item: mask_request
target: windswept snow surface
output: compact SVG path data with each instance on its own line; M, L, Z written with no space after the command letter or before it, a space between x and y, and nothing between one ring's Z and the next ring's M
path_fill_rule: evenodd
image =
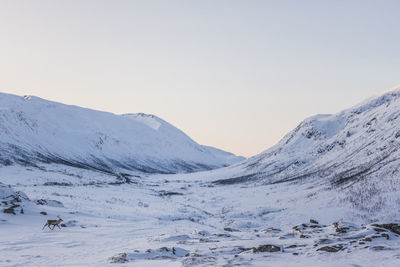
M47 165L31 169L18 166L2 167L0 177L1 181L11 185L13 189L25 192L30 200L20 203L25 213L16 215L0 213L0 266L231 266L235 265L246 266L395 266L400 259L400 239L396 233L371 225L351 224L346 222L352 215L353 208L340 202L340 192L330 191L315 183L262 185L263 184L221 185L201 181L208 172L182 175L154 175L130 178L130 183L115 184L116 177L112 175L60 165ZM47 219L55 219L61 216L65 227L52 229L41 229ZM334 221L339 221L339 229L348 229L346 233L338 233L332 225ZM341 249L337 252L323 252L325 246ZM281 251L275 252L266 252L269 244ZM318 223L309 223L310 218L315 219Z
M123 170L134 170L138 172L157 173L179 173L213 169L230 165L244 159L227 152L198 144L181 131L158 117L141 113L135 114L118 115L57 103L34 97L22 97L6 94L0 94L0 165L20 164L33 166L39 162L60 163L83 168L95 169L113 173L125 172Z

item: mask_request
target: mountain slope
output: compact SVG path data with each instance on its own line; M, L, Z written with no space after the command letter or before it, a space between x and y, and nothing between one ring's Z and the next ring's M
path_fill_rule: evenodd
M109 172L120 172L124 170L129 170L152 173L167 173L188 172L218 168L240 161L243 157L237 157L230 153L200 145L194 141L181 131L158 117L141 113L120 115L61 104L30 96L21 97L7 94L0 94L0 165L17 164L33 165L40 162L51 163L57 163Z
M280 182L313 175L322 177L330 177L334 182L339 183L353 180L360 176L372 174L374 169L380 168L384 165L395 162L399 159L400 133L400 89L397 89L334 115L316 115L305 120L295 129L284 137L278 144L262 153L242 163L246 170L261 175L270 182Z
M273 184L287 182L307 184L311 186L324 185L325 189L336 191L343 201L353 206L358 210L363 211L364 216L384 214L391 218L400 214L398 207L400 202L400 147L400 87L391 90L375 98L365 101L361 104L333 115L317 115L304 120L299 126L289 133L277 144L264 152L238 164L231 166L224 170L215 170L213 177L219 177L215 184L232 184L253 181L265 184Z

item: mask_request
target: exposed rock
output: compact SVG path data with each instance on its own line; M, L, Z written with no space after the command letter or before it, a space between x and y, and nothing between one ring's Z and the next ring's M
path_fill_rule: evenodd
M256 248L254 246L253 250L253 253L262 252L278 252L282 251L282 248L280 246L270 245L262 245Z
M182 193L170 191L166 191L162 190L163 191L159 191L159 196L172 196L181 195L185 195Z
M15 211L13 207L8 207L10 208L3 209L3 211L4 213L16 215Z
M47 215L47 212L43 211L41 211L40 214L45 215Z
M341 234L347 233L350 229L350 227L346 225L340 226L338 222L335 222L332 224L335 228L337 233L343 233Z
M225 226L224 231L233 232L239 232L239 230L230 228L231 227L226 227Z
M388 247L382 246L375 246L370 248L372 249L370 250L378 251L391 250L393 249Z
M384 237L388 240L390 239L389 235L385 233L382 233L381 236Z
M197 234L203 236L210 236L211 235L208 231L204 230L200 230L202 231L198 231Z
M144 252L139 252L141 251L136 250L132 253L126 254L128 253L120 253L108 259L112 263L124 263L130 261L148 259L146 260L165 259L175 259L190 256L190 251L177 247L167 248L169 247L162 247L154 250L152 249L148 249Z
M223 234L215 234L215 236L220 237L224 237L228 238L232 236L229 234L221 233Z
M54 200L38 199L37 201L36 199L36 204L39 205L46 205L56 207L64 207L64 206L60 201Z
M0 194L1 206L5 206L2 211L5 213L10 214L16 215L17 213L22 214L24 214L23 205L24 202L29 201L29 199L26 194L20 191L14 191L11 186L8 186L2 183L0 183Z
M271 227L269 228L268 228L261 230L261 232L272 233L277 233L281 232L281 230L276 228Z
M383 228L388 230L399 235L400 235L400 226L399 224L391 223L389 224L372 224L372 226Z
M124 263L128 262L127 257L127 253L120 253L116 255L109 258L109 261L112 263Z
M43 199L38 199L40 200L36 200L36 204L39 205L47 205L47 201Z
M315 224L319 224L319 222L313 219L310 219L310 223Z
M42 185L47 186L72 186L72 183L66 182L46 182Z
M332 252L334 253L339 251L344 248L343 247L342 245L336 245L334 246L325 246L318 249L316 250L319 251Z

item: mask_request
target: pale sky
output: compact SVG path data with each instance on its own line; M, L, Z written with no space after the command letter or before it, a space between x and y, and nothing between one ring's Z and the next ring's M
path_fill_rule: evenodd
M0 0L0 91L21 95L29 94L56 101L120 114L142 112L154 114L173 124L201 144L214 146L247 157L261 152L273 145L306 117L320 113L334 113L354 105L371 96L400 83L400 1L359 1L337 0L299 1L213 0L183 1L64 0L32 1Z

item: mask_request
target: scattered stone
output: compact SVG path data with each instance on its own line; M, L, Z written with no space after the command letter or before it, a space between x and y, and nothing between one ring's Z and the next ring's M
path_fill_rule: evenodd
M47 205L47 201L44 199L38 199L40 200L36 200L36 204L39 205Z
M159 196L173 196L180 195L184 195L183 193L168 191L161 190L163 191L159 191Z
M181 248L175 247L173 247L172 250L173 255L175 255L179 257L185 257L189 256L190 252L187 250Z
M211 235L208 231L204 230L200 230L202 231L198 231L197 234L203 236L210 236Z
M262 245L256 248L254 246L253 251L253 253L262 252L278 252L282 251L281 247L280 246L270 245Z
M335 228L337 233L347 233L347 232L349 229L350 228L345 226L343 227L339 227L339 223L337 222L335 222L332 224Z
M371 250L377 251L392 250L392 248L390 248L383 246L373 246L375 247L371 247Z
M389 231L388 230L380 228L373 228L375 232L376 231L378 233L385 232Z
M238 253L241 253L247 251L252 250L252 248L247 248L239 247L237 248L241 251Z
M47 186L71 186L74 184L67 182L46 182L42 185Z
M319 224L319 222L313 219L310 219L310 223L315 224Z
M281 232L281 230L276 228L270 227L271 228L267 228L260 231L262 232L266 232L266 233L268 232L273 233L277 233Z
M3 210L4 213L16 215L15 211L13 207L10 207Z
M341 245L337 245L333 246L325 246L318 249L316 250L318 251L322 251L335 253L341 250L344 247Z
M230 228L231 227L226 227L225 226L224 231L233 232L239 232L239 230Z
M392 223L390 224L372 224L372 226L383 228L388 230L399 235L400 235L400 225L398 224Z
M55 200L50 200L42 199L38 199L40 200L36 200L36 204L39 205L46 205L56 207L64 207L64 204L63 206L62 202Z
M126 254L128 253L120 253L108 259L112 263L125 263L129 261L136 260L141 260L145 259L149 260L164 259L175 259L183 257L187 257L191 254L189 251L178 247L174 247L170 248L166 247L162 247L158 249L148 249L143 252L136 250L132 253Z
M41 211L40 214L45 215L47 215L47 212L43 211Z
M229 234L222 233L224 234L215 234L215 236L220 237L227 237L225 238L233 237Z
M109 258L110 262L113 263L124 263L128 262L127 257L127 253L120 253L116 255Z
M384 237L388 240L390 239L388 234L386 233L382 233L381 236Z

